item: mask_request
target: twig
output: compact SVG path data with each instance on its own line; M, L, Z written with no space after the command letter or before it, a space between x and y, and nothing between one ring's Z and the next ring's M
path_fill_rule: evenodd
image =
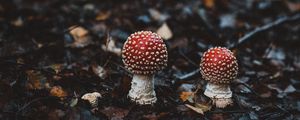
M229 48L231 49L236 47L241 44L242 44L248 40L255 35L262 32L274 27L282 24L289 21L293 21L299 19L300 19L300 14L297 14L293 16L286 16L278 19L273 22L267 24L260 27L258 27L254 30L245 34L243 37L239 38L238 42L236 44L232 44Z
M199 73L200 69L197 69L193 71L177 78L180 80L182 80L187 79Z

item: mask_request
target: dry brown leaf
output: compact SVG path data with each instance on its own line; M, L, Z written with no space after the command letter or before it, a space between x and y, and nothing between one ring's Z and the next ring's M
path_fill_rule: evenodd
M190 104L185 104L185 106L189 108L198 113L203 114L204 114L204 112L211 110L211 106L209 105L196 103L195 106L189 105Z
M81 27L80 26L75 28L72 26L69 28L73 28L70 32L70 34L74 37L78 38L86 36L88 33L88 32L85 28Z
M26 72L28 79L26 86L29 89L43 89L48 87L47 78L40 73L39 71L31 70L27 70Z
M66 97L67 96L67 92L64 91L61 86L56 86L52 87L52 89L50 90L50 94L53 96L55 96L61 98Z
M80 26L78 27L71 26L69 29L73 29L70 32L70 33L74 39L75 41L73 43L69 44L66 45L69 46L77 48L84 47L90 44L91 43L92 43L90 36L88 34L88 30L87 30L84 28Z
M103 11L105 12L102 11L98 13L96 17L97 18L95 19L99 21L108 19L110 17L111 13L110 11Z
M203 114L204 114L205 110L204 112L202 109L194 107L194 106L187 104L184 105L189 108L198 113Z
M21 17L18 17L17 19L11 22L14 26L18 27L22 27L24 22L23 21Z
M210 9L214 7L215 5L215 0L203 0L205 7L210 8Z
M210 104L205 104L195 103L195 107L198 108L202 109L203 112L210 111L212 107Z
M290 2L289 0L285 0L285 2L287 6L291 12L295 12L300 11L300 2Z
M171 38L172 38L173 34L169 27L168 27L167 23L165 23L157 30L157 34L159 34L163 39L167 40Z
M194 92L181 92L180 97L180 98L184 103L186 100L190 100L188 101L193 102L194 94Z

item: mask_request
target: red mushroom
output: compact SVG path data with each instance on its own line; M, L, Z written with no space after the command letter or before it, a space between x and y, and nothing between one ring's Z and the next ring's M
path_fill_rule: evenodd
M214 47L216 48L211 48L207 51L206 51L202 57L202 59L200 65L200 71L202 75L203 78L208 81L204 94L212 99L214 104L219 108L224 108L229 105L233 103L231 98L232 96L232 92L230 89L229 84L236 78L238 71L238 66L236 58L231 51L223 47Z
M141 32L136 32L130 35L125 43L123 47L122 54L123 62L126 68L134 74L131 84L131 88L128 95L130 99L141 105L146 104L152 104L157 101L156 94L154 90L154 75L157 71L161 70L167 66L167 61L168 55L166 46L164 42L161 37L157 34L149 31L139 31Z

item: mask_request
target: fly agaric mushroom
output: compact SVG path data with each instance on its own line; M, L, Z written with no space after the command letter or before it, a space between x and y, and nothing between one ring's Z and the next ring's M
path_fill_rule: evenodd
M167 66L167 61L168 55L166 46L164 42L161 37L157 34L150 31L140 31L134 33L129 36L123 47L122 54L123 62L126 68L134 74L131 84L131 88L128 95L129 98L137 103L142 105L147 104L152 104L157 101L156 94L154 90L154 75L157 71L161 70Z
M213 104L214 104L219 108L224 108L228 105L229 105L233 103L231 98L232 96L232 92L230 89L229 84L236 78L238 71L238 66L236 58L231 51L223 47L214 47L205 52L202 58L200 65L200 71L204 79L208 81L204 94L213 100Z

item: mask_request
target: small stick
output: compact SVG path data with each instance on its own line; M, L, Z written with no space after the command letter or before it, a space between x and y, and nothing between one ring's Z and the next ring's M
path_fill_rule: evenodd
M182 76L178 77L178 79L182 80L187 79L199 73L200 73L200 69L197 69L193 71Z
M257 34L267 30L274 27L282 24L289 21L294 21L300 19L300 14L297 14L293 16L286 16L278 19L273 22L266 24L260 27L258 27L252 31L245 34L243 37L239 38L238 42L236 44L232 44L232 45L228 47L231 49L237 47L239 45L244 43L252 37Z

